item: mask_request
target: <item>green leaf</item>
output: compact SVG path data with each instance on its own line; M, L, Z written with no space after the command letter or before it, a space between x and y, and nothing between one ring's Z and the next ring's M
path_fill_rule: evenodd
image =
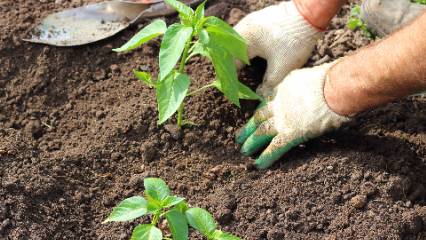
M205 236L209 238L210 238L217 227L217 225L215 221L210 213L204 209L200 208L192 208L188 210L187 210L185 214L188 222L190 226L197 230Z
M166 183L161 179L157 178L147 178L144 180L145 194L160 202L170 195L170 190Z
M159 201L156 200L149 196L146 196L148 201L147 207L148 213L155 214L156 214L162 210L162 208Z
M211 59L211 57L209 53L207 48L202 44L200 42L196 42L193 46L190 52L190 54L186 60L187 61L193 57L194 56L199 55L209 58L207 59Z
M233 56L238 59L242 60L245 64L249 64L248 50L246 42L238 36L229 33L225 31L219 27L214 26L210 26L206 28L209 38L209 47L216 49L221 48L228 52Z
M240 240L240 238L233 235L229 233L218 230L216 230L213 234L213 239L216 240Z
M135 196L124 200L115 208L114 208L112 212L109 216L103 223L112 222L117 222L130 221L142 216L146 214L148 210L147 209L147 202L144 198L139 196Z
M164 208L169 208L174 206L184 201L186 199L179 197L173 196L169 196L165 198L162 202L163 209Z
M188 209L188 205L186 201L183 201L181 202L174 207L173 210L176 210L182 213L185 213Z
M209 44L210 40L209 34L207 30L204 29L200 32L199 37L199 41L200 43L205 45Z
M164 0L167 4L174 8L177 12L187 17L194 15L194 10L190 7L179 1L175 0Z
M361 13L361 9L360 5L356 5L351 9L350 13L350 17L356 17L356 18L360 17Z
M358 19L352 18L348 21L347 26L350 30L355 30L359 27L362 26L362 22Z
M136 70L133 70L133 72L138 79L143 82L150 87L155 87L155 85L153 81L152 82L152 77L150 73Z
M235 63L235 59L229 53L224 51L220 49L214 49L208 48L208 51L215 69L217 79L220 81L222 87L222 91L229 101L240 107L239 96L238 78Z
M233 35L237 38L240 38L240 41L245 41L229 24L219 18L218 18L214 16L210 16L205 19L204 24L207 27L216 27L229 34Z
M194 18L195 23L198 23L198 21L202 20L205 14L205 5L207 1L208 0L206 0L203 2L196 8Z
M239 93L238 91L239 99L252 100L256 100L263 101L263 98L258 95L248 87L242 83L240 82L238 82L238 87ZM216 80L211 84L215 87L220 91L223 92L221 84L221 82L217 80Z
M188 238L188 232L189 232L188 228L188 224L186 218L186 216L182 213L176 210L172 210L167 212L165 216L167 220L169 227L173 237L173 240L187 240Z
M190 84L189 76L185 74L173 73L161 82L158 82L157 87L157 98L159 113L159 119L158 124L162 124L172 116L178 109L183 102L187 94Z
M240 82L238 82L239 93L239 97L240 99L251 100L256 100L263 101L264 99L258 95L252 90L247 86Z
M186 43L191 40L192 34L193 31L191 27L187 27L180 24L174 24L169 27L164 36L161 44L160 51L160 57L159 61L160 67L160 81L165 80L172 71L181 57L185 47Z
M244 38L243 38L228 24L222 20L216 17L212 16L205 19L205 23L206 29L209 33L210 38L213 38L214 44L218 47L224 48L228 51L235 57L247 64L249 64L249 60L248 53L247 44Z
M130 51L151 40L165 33L167 29L166 23L163 20L157 19L147 26L140 31L125 44L121 47L116 49L113 49L113 51L118 52Z
M148 224L143 224L145 225L140 224L142 225L138 225L134 230L131 237L131 240L162 240L163 236L161 230L152 225Z

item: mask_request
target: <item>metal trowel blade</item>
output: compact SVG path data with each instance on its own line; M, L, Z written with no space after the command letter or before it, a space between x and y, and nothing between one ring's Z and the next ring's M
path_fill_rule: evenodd
M23 39L26 41L51 45L60 46L75 46L82 45L98 41L112 36L126 28L146 9L151 5L129 3L113 1L109 1L66 10L49 15L33 30L29 39Z
M132 24L143 18L150 18L169 15L176 12L162 0L120 0L118 1L109 1L66 10L52 14L45 18L31 33L30 39L24 39L24 41L64 47L71 46L77 46L92 43L112 36L125 29ZM183 0L184 3L193 6L201 2L201 0Z

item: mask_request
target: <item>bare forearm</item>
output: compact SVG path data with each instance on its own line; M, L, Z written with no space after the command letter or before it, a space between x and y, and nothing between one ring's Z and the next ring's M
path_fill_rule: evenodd
M344 115L352 115L384 104L406 96L426 89L426 63L425 59L426 47L426 13L413 22L413 23L383 40L377 42L340 61L329 72L324 91L327 102L331 108L337 113Z

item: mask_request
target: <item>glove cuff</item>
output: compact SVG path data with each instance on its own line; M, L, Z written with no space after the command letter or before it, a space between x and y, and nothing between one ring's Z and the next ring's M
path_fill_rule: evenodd
M302 136L307 139L319 136L328 131L339 128L342 124L351 120L351 118L339 115L332 110L327 104L324 93L324 88L327 77L327 71L337 62L333 62L312 68L298 70L291 72L278 88L277 96L274 99L272 108L276 118L275 122L275 126L279 132L283 132L294 135L294 137L298 137Z
M328 115L328 119L324 117L324 121L320 124L324 127L321 127L321 132L319 132L313 137L317 137L325 132L330 130L339 128L343 123L349 122L352 118L338 114L331 109L328 104L325 97L324 90L325 85L328 78L328 70L338 62L339 60L335 61L324 65L323 72L323 76L318 83L319 84L318 88L321 90L318 93L318 98L321 98L317 101L322 103L324 106L325 111L324 115Z

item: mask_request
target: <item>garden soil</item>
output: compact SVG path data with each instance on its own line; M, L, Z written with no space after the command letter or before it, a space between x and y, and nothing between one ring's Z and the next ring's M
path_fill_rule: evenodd
M196 124L179 133L172 122L164 126L156 126L157 115L154 92L137 81L130 71L135 68L156 72L159 41L155 41L127 54L117 54L110 50L125 43L142 25L133 27L108 40L77 48L59 48L27 43L21 40L42 18L55 11L89 3L83 0L0 0L0 239L16 240L91 239L129 239L132 229L145 219L130 223L116 224L101 224L113 207L125 198L142 194L144 177L161 177L167 181L174 193L184 197L194 206L204 207L213 212L222 229L238 235L243 239L417 239L426 239L426 98L409 98L359 116L351 123L339 130L300 146L286 155L268 171L257 171L252 165L254 159L242 156L234 140L235 133L249 118L256 106L256 102L244 102L241 109L231 105L218 91L210 90L189 100L186 115ZM341 57L369 43L360 33L344 29L351 4L347 4L318 44L308 66L317 65ZM246 14L272 4L277 1L237 0L227 1L211 0L207 13L221 17L233 24ZM214 80L212 66L203 59L193 59L188 69L196 87ZM241 71L240 79L254 89L261 81L265 65L263 61L255 61L251 66ZM189 239L203 239L194 233Z

